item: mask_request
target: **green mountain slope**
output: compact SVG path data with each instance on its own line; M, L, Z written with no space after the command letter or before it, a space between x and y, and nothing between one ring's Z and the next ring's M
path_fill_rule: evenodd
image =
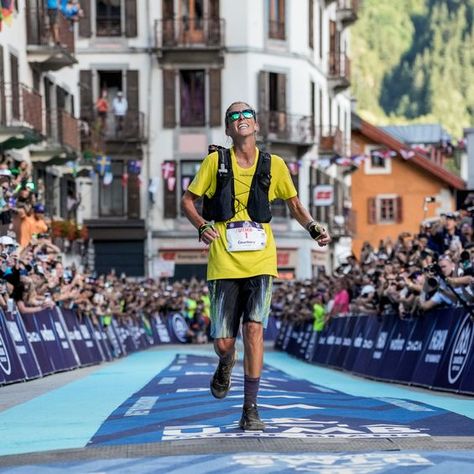
M363 117L378 124L420 122L439 122L456 137L461 137L463 127L474 125L474 0L364 0L359 19L351 31L353 67L353 93L358 101L358 111Z

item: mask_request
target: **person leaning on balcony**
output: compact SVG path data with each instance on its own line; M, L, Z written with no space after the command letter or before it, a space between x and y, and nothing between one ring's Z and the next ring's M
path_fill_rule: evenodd
M116 134L122 133L124 125L124 121L128 108L128 104L127 100L123 96L122 91L118 91L112 102L112 109L115 119L115 130Z
M105 131L107 116L109 109L109 103L107 97L108 94L105 88L102 92L101 97L97 100L96 105L96 109L99 121L100 130L103 134Z
M278 275L277 270L276 245L270 224L271 216L270 201L284 198L292 215L320 246L326 246L331 239L327 231L314 221L299 199L287 166L281 157L261 152L256 145L256 137L259 127L255 110L244 101L231 103L225 114L225 133L234 141L231 150L210 153L204 160L198 172L182 198L182 207L186 216L198 231L198 239L209 247L209 261L207 275L211 305L211 331L219 363L210 384L211 392L215 398L222 399L229 393L231 382L231 374L236 358L235 344L241 320L243 321L244 359L244 403L242 416L239 425L245 431L262 431L265 427L259 417L256 402L263 362L263 330L267 323L271 302L273 278ZM195 201L204 196L203 215L198 214Z
M59 5L59 0L46 0L47 14L48 14L50 30L51 38L55 45L60 46L59 29L58 23Z

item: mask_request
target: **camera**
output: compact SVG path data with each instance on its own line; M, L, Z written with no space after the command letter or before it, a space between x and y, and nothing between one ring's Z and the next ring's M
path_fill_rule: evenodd
M426 273L430 273L439 276L443 276L442 270L439 264L435 263L426 267L424 270Z

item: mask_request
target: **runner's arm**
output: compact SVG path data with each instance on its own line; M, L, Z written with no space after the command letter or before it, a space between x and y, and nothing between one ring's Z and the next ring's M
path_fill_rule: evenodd
M207 223L203 218L198 212L195 205L195 201L200 197L186 189L181 201L181 206L183 211L185 215L197 230L203 225ZM219 234L212 228L208 228L205 232L202 233L201 239L204 243L209 244L214 240L218 238Z

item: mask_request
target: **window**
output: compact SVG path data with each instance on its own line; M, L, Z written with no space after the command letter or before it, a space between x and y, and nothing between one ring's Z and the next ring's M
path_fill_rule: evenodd
M402 199L400 196L392 195L379 195L374 198L368 198L368 224L387 224L402 223Z
M121 36L122 32L122 26L121 22L122 14L122 9L121 0L97 0L96 5L96 32L97 36Z
M268 0L269 22L268 29L269 27L269 38L273 39L284 40L285 38L285 0Z
M205 74L204 70L180 70L180 122L181 126L205 126Z
M390 157L386 156L384 152L379 152L377 149L373 148L365 151L371 158L364 161L364 170L365 174L373 175L382 174L391 174L392 166L392 161Z
M124 162L122 161L112 161L111 166L112 177L113 177L112 181L109 185L104 184L104 178L100 176L99 195L99 213L101 217L125 217L126 211L127 188L123 186Z

